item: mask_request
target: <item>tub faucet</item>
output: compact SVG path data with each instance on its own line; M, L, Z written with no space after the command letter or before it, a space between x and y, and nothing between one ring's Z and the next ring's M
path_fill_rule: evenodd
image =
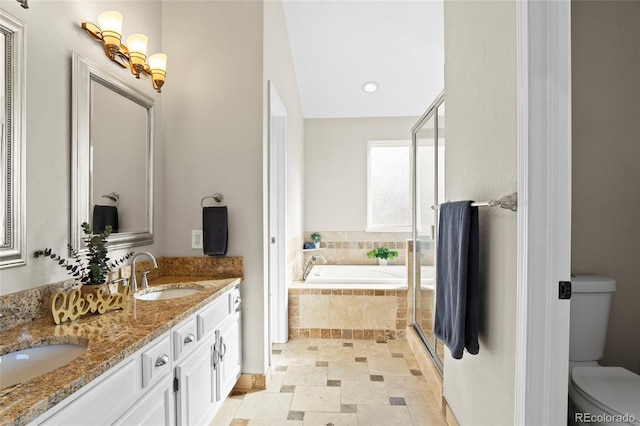
M327 265L327 261L323 256L319 255L313 255L310 259L305 266L303 274L303 280L306 280L310 272L311 268L315 263L315 262L318 258L322 259L323 263Z
M137 284L135 270L136 262L138 257L145 255L151 259L154 268L158 268L156 260L154 256L150 252L142 251L135 254L134 255L131 261L131 285L130 283L131 290L134 294L137 290ZM146 273L143 274L143 279L142 283L145 288L149 286L146 277Z

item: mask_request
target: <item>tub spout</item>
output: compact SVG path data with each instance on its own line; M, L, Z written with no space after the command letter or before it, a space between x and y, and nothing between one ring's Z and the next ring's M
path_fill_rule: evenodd
M327 261L323 256L319 255L313 255L310 260L309 260L305 266L303 274L303 280L306 280L310 272L311 268L315 263L318 258L321 258L324 264L327 264Z

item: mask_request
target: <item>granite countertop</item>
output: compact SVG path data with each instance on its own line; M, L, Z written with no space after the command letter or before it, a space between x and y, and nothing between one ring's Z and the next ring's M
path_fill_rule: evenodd
M130 297L124 309L100 315L85 315L77 320L56 325L50 316L0 332L0 355L29 347L66 343L87 345L87 351L66 365L30 380L0 390L0 424L24 425L31 421L103 373L140 349L189 316L241 282L241 278L213 279L201 276L162 276L149 282L152 287L178 283L170 287L188 287L201 286L202 290L192 295L168 300L149 301L137 300Z

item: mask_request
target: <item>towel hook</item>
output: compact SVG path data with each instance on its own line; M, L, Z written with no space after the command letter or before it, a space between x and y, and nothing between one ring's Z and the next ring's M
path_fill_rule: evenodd
M119 197L120 199L119 193L115 192L110 192L112 193L104 194L102 196L103 198L107 198L115 202L116 203L116 207L119 207Z
M214 200L218 203L222 202L224 198L222 194L218 193L213 194L215 195L211 195L203 197L201 201L201 207L204 208L204 202L205 200L210 198Z

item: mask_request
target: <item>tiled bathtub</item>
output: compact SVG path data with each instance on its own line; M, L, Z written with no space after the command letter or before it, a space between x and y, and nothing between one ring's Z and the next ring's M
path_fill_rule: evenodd
M405 339L405 330L407 323L407 293L406 278L402 279L395 277L390 280L371 278L368 283L352 280L333 277L316 282L313 270L307 282L294 282L289 289L289 334L290 338L301 337L336 339L362 339L366 340L383 339ZM329 267L340 267L349 265L318 265L319 269ZM389 272L382 267L378 271L384 275Z

